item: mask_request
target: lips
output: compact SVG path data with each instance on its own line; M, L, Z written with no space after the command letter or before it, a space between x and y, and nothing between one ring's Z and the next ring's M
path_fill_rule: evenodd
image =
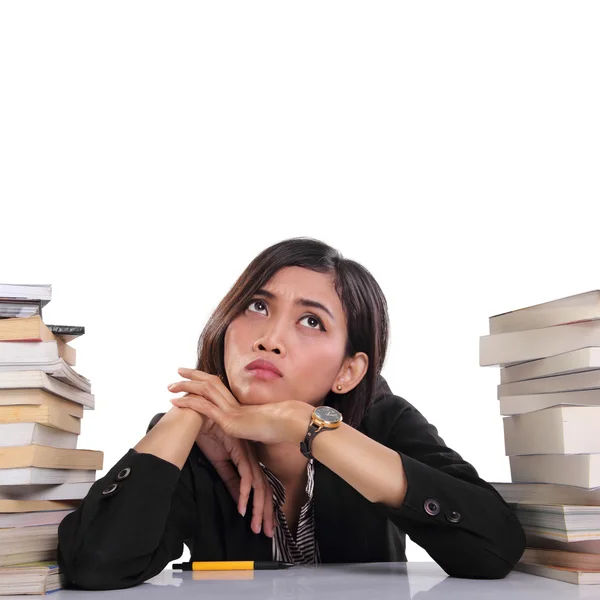
M258 359L248 364L245 368L248 370L252 370L259 369L270 371L281 377L283 376L280 370L272 363L263 359Z

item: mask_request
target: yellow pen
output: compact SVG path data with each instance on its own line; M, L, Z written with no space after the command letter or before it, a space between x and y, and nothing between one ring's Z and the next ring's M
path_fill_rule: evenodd
M292 563L277 561L194 561L192 562L173 564L172 570L195 571L215 571L238 570L267 570L286 569L295 565Z

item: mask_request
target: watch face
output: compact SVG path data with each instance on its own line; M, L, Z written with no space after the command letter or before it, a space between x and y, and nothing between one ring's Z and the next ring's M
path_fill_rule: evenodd
M330 407L325 406L321 406L315 409L315 416L327 423L338 423L341 419L341 414L336 410Z

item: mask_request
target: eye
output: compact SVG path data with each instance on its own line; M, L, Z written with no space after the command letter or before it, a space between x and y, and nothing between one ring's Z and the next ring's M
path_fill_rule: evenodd
M252 312L256 312L260 313L261 311L266 310L267 303L260 299L252 299L246 307ZM309 319L311 324L307 327L310 329L319 329L324 332L326 331L321 320L314 315L310 314L302 317L300 320ZM263 308L259 308L258 310L254 310L250 307L257 307L257 305L262 305Z
M305 319L309 319L311 320L318 326L321 331L326 331L322 323L318 318L313 315L307 315L303 317L302 316L301 320ZM316 327L311 326L308 328L316 329Z
M265 306L266 307L266 303L264 301L257 299L253 299L255 300L251 300L247 308L261 304ZM250 312L260 312L260 310L266 310L266 308L265 308L264 309L260 309L257 311L253 310Z

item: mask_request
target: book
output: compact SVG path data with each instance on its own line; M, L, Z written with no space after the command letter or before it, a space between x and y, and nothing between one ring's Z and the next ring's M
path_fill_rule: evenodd
M591 539L569 542L554 538L553 532L546 532L539 528L531 527L527 527L526 534L526 542L527 546L539 548L558 550L568 552L574 552L600 555L600 539Z
M590 346L600 346L600 321L590 321L585 322L535 329L490 335L480 337L479 353L481 366L500 365L504 366L544 358Z
M95 399L93 394L83 391L56 378L50 376L41 370L23 370L21 371L0 371L0 404L2 404L2 396L10 397L12 395L7 393L8 390L22 389L41 389L61 398L80 404L89 409L95 409Z
M36 362L18 361L9 359L5 362L0 362L0 373L10 371L25 371L40 370L66 383L86 392L91 392L91 384L89 380L72 369L60 356L57 360L51 359ZM48 342L41 342L42 345ZM9 342L0 342L0 344L5 343Z
M566 505L523 505L517 504L512 506L515 513L523 527L532 527L545 532L552 532L542 534L541 537L548 537L565 542L582 541L593 539L600 540L600 507L596 506Z
M0 419L0 447L9 446L22 446L34 444L51 446L56 448L75 449L77 446L78 434L65 431L35 422L2 423Z
M70 501L84 498L95 481L95 471L83 470L49 469L41 469L32 468L28 469L8 469L0 472L0 481L5 474L5 480L9 480L11 475L13 481L20 481L0 488L0 503L5 501L18 502L61 501Z
M51 286L45 286L46 295L34 286L0 285L0 595L32 593L45 594L61 588L62 584L57 560L58 527L65 517L77 509L95 482L96 472L103 467L103 452L77 449L77 441L84 409L95 409L90 380L76 372L76 350L68 343L85 333L84 327L69 325L48 325L43 322L42 309L51 299Z
M65 582L64 577L56 561L39 561L9 566L0 567L0 595L23 595L27 594L44 595L49 594L62 588Z
M16 301L0 299L0 319L11 318L25 318L37 315L42 316L42 309L40 301Z
M563 504L600 506L600 487L591 489L574 486L546 483L526 483L504 482L495 482L491 484L507 503L532 504Z
M26 318L12 318L0 320L0 342L10 341L23 343L28 342L40 342L44 341L56 343L58 350L58 356L62 357L70 366L76 366L76 349L70 346L61 338L55 335L43 322L39 316L33 316Z
M600 347L591 346L579 349L549 357L526 362L511 366L500 368L500 374L501 384L505 384L520 381L551 376L582 372L600 369Z
M81 504L80 500L67 500L63 501L47 500L31 500L9 499L0 499L0 513L22 513L48 511L65 510L75 510Z
M103 462L103 452L95 450L53 448L49 446L31 445L27 446L0 447L0 470L7 469L33 467L58 469L101 470Z
M52 284L12 284L0 283L0 299L12 301L16 300L30 302L40 302L42 307L46 306L51 301L52 295Z
M507 333L524 330L541 328L582 321L600 319L600 290L595 290L561 298L496 315L489 318L489 329L491 334Z
M501 397L499 399L500 414L504 416L509 416L523 414L558 406L596 406L600 405L600 390L592 390L574 391L553 393L520 395Z
M14 390L12 394L7 397L0 390L0 424L9 424L31 422L38 423L52 427L62 431L79 434L83 415L84 407L79 404L53 396L42 390Z
M558 406L515 416L505 417L503 421L505 448L505 455L582 454L600 453L600 406L593 407L581 406Z
M531 525L526 522L522 522L522 526L527 537L543 538L571 545L576 544L589 543L591 542L600 543L600 530L596 529L578 530L560 529Z
M28 549L22 552L11 551L3 556L0 550L0 567L12 566L16 566L29 563L35 561L51 561L56 562L57 556L56 548L52 546L58 546L58 536L55 535L57 541L48 543L45 540L43 548L36 548L34 543L27 543Z
M590 489L600 487L600 454L581 454L563 455L558 454L554 455L537 455L509 456L511 478L513 482L534 483L553 483L565 485L577 486Z
M595 389L600 389L600 369L590 370L590 371L558 375L516 382L501 384L497 386L498 397L517 395L539 394L572 391L579 391Z
M41 361L58 360L56 359L61 358L71 367L75 366L76 360L76 350L58 338L53 340L49 341L32 341L10 340L2 339L0 342L0 362L18 362L22 363L29 362L37 363ZM10 319L0 320L0 330L2 323L12 320ZM4 337L12 335L10 332L4 332Z
M0 489L0 499L24 497L28 499L69 499L75 496L61 497L60 487L53 484L79 483L95 482L95 470L82 469L49 468L27 467L20 468L0 468L0 486L14 486L14 489ZM53 485L53 489L44 490L44 495L38 485Z
M55 560L58 541L58 524L52 524L29 527L19 527L0 529L0 566L14 565L19 563L43 560Z
M524 562L552 566L565 567L580 570L595 570L600 571L600 554L595 554L538 548L526 547L521 559Z
M85 326L80 326L60 325L46 324L50 331L67 343L85 334Z
M592 584L600 584L600 572L594 571L583 571L561 567L554 567L543 565L532 564L519 561L514 568L515 570L530 574L553 579L579 585Z
M67 509L63 510L52 510L36 512L28 512L13 514L8 513L4 514L0 514L0 528L19 527L28 527L44 525L58 524L69 514L74 511L72 509Z

